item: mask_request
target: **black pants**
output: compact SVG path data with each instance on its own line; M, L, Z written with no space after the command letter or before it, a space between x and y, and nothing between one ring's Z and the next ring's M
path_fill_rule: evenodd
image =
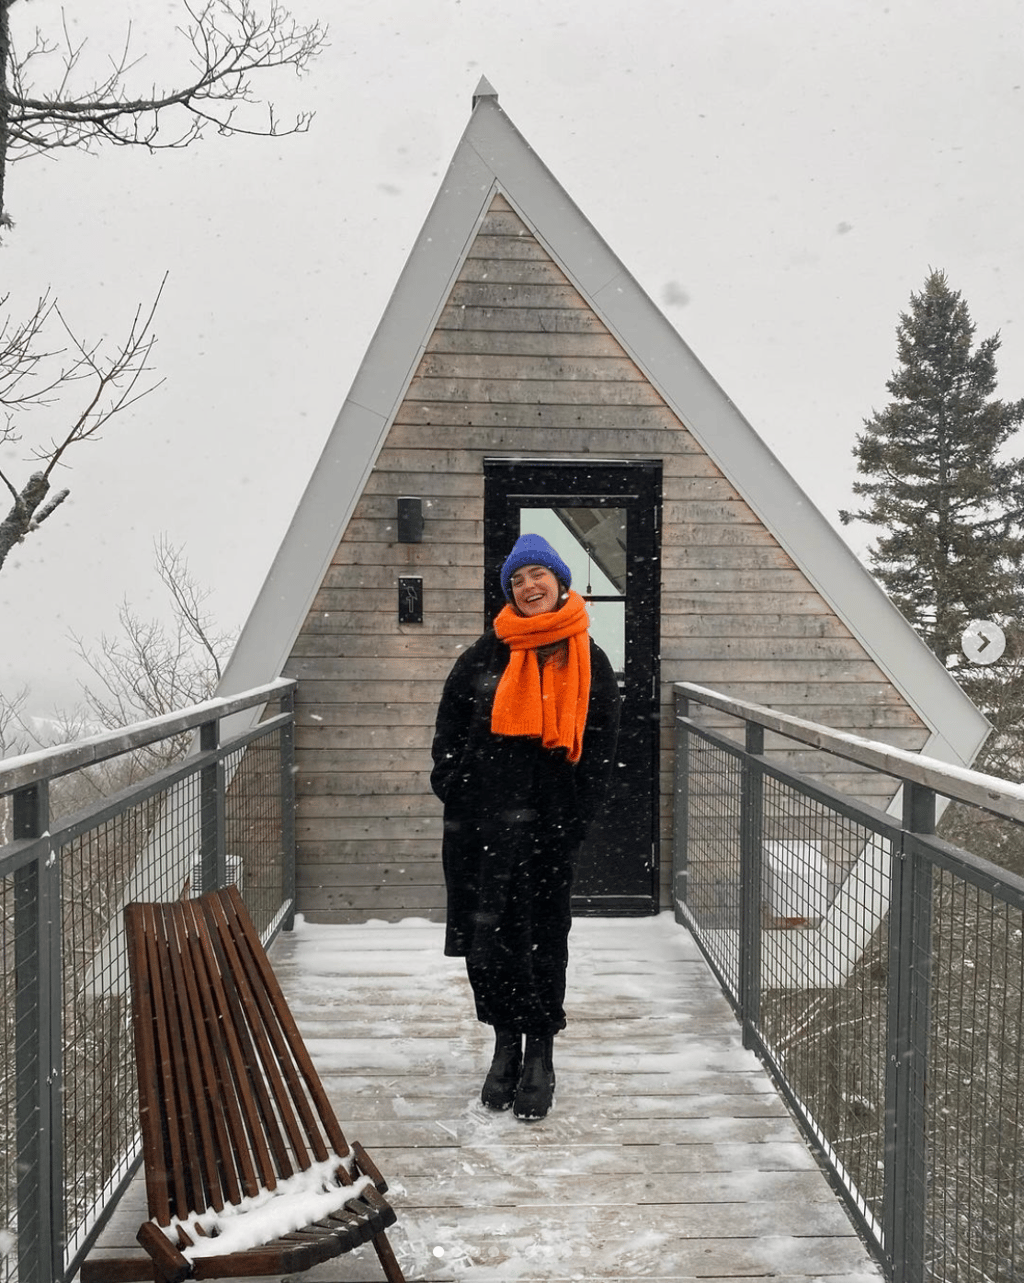
M499 920L493 925L478 924L475 945L467 959L467 973L474 995L478 1020L496 1027L542 1037L551 1036L567 1025L564 1007L569 932L571 928L571 879L562 868L557 874L542 857L513 877Z

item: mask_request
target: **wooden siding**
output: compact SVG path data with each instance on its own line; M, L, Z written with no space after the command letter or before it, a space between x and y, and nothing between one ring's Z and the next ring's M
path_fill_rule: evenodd
M669 407L523 222L499 196L482 223L284 670L298 681L298 873L300 909L314 921L443 916L444 896L440 865L441 809L428 788L433 719L444 678L459 652L481 633L483 618L483 458L487 456L658 458L663 464L661 669L663 704L661 781L662 896L667 905L671 822L671 683L684 679L908 748L920 748L928 736L924 725ZM779 748L795 765L883 806L891 793L885 781L819 755ZM422 497L426 525L422 544L398 544L396 502L402 494ZM424 624L397 624L397 580L404 574L423 576Z

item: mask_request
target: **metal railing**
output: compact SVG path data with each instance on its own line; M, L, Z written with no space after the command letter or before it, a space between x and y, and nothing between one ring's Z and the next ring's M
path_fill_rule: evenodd
M970 818L961 830L997 818L1013 851L1024 851L1024 787L862 740L684 683L676 687L674 891L678 918L690 928L742 1024L744 1043L764 1061L888 1277L900 1283L1009 1283L1024 1275L1024 879L935 836L937 810L950 801ZM890 778L900 813L884 812L793 771L784 761L795 742ZM766 733L777 747L765 753Z
M138 1163L137 1106L121 909L130 900L175 898L237 882L264 941L292 922L294 895L294 682L281 681L71 745L0 762L0 816L11 820L12 839L0 847L0 1012L4 1036L0 1083L0 1283L56 1283L73 1276ZM115 793L60 818L62 785L99 771L124 785ZM199 739L191 755L153 772L152 747L183 736ZM235 715L272 704L258 724L236 735L224 723Z

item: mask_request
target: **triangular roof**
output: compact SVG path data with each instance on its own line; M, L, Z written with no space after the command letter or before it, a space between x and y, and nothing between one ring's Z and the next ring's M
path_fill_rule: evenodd
M237 693L278 676L282 671L483 218L496 194L505 198L766 527L932 731L923 752L939 759L970 764L988 733L989 724L903 618L836 531L788 473L559 184L499 106L495 89L482 77L475 91L471 118L230 661L219 694Z

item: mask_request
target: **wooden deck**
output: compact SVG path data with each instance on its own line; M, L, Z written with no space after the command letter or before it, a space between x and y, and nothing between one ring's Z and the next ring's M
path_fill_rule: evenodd
M485 1111L476 1099L492 1046L489 1030L475 1022L462 962L442 957L442 927L424 922L329 927L304 924L274 945L271 958L350 1140L361 1139L388 1178L400 1222L389 1234L409 1280L448 1280L744 1280L748 1283L876 1283L880 1275L756 1059L742 1048L737 1023L688 933L665 914L653 919L577 920L573 929L567 1029L556 1041L557 1099L549 1119L531 1125ZM373 1249L364 1247L305 1276L318 1283L383 1279ZM143 1190L136 1183L104 1235L103 1248L124 1252L145 1214Z

